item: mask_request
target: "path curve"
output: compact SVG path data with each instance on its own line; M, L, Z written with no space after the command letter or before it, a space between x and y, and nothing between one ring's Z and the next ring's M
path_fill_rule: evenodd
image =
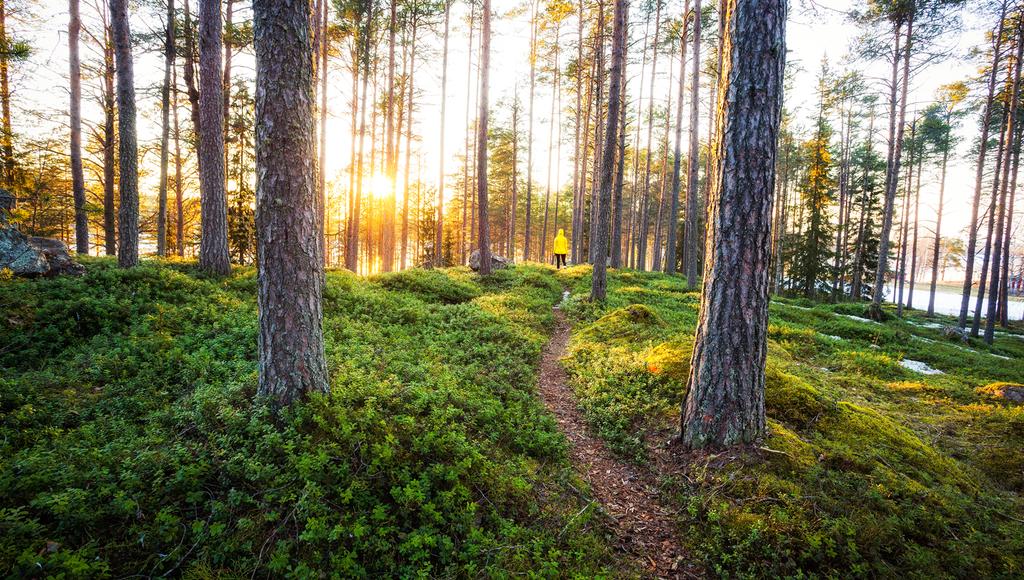
M572 390L568 385L566 372L560 362L565 353L570 333L570 326L562 312L555 307L555 330L544 349L540 369L539 390L542 401L554 416L570 444L570 457L579 474L589 483L591 492L609 517L616 537L616 549L630 555L646 576L661 578L683 578L700 577L699 569L691 563L681 545L674 522L674 513L661 502L655 477L648 470L615 457L600 439L590 433Z

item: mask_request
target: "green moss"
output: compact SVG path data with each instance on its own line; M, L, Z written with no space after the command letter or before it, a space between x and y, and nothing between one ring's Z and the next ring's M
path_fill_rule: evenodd
M578 333L582 340L594 341L604 343L625 343L652 338L654 332L665 326L665 322L650 308L642 304L633 304L625 307L616 309L601 317L596 321Z
M835 412L836 406L834 402L828 400L814 387L795 376L783 372L770 364L766 370L766 390L765 394L766 410L768 416L799 429L804 429L822 417Z

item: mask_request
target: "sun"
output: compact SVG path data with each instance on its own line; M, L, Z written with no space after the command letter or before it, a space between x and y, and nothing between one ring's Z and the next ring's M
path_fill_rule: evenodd
M391 195L393 189L388 176L382 173L378 173L369 178L367 185L366 194L373 198L380 199L385 198Z

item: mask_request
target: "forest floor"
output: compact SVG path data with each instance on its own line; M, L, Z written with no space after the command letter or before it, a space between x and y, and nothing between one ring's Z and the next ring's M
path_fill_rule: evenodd
M35 280L0 278L0 576L122 577L135 574L195 577L625 577L706 575L732 577L1022 577L1024 564L1024 407L998 395L1024 379L1024 327L999 330L994 344L950 342L941 335L949 317L926 318L917 310L879 324L864 318L864 303L825 304L773 296L770 309L766 403L769 433L757 446L690 454L671 443L685 391L699 298L682 277L631 271L610 272L607 304L589 303L590 268L519 265L482 279L464 267L360 277L341 271L328 271L324 292L324 328L331 392L276 414L257 397L255 269L237 268L223 280L205 277L190 262L147 260L138 269L120 270L111 259L89 259L85 276Z
M599 437L594 436L584 418L575 395L567 383L567 376L560 359L565 355L571 328L565 316L555 307L555 323L553 333L543 352L538 380L540 396L569 441L571 461L588 484L595 500L609 517L616 537L615 548L636 561L637 567L652 576L664 578L701 577L699 568L686 556L676 524L677 514L662 502L655 474L647 466L637 465L613 454Z

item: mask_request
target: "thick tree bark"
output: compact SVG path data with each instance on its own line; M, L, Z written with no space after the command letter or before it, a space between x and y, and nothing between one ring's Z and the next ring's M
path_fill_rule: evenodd
M674 149L672 175L672 196L668 224L666 251L665 272L670 275L675 273L677 258L677 233L679 217L679 197L680 187L682 123L684 108L686 72L687 34L690 22L691 15L689 7L689 0L686 0L683 14L684 22L680 37L680 65L674 141Z
M157 254L162 257L167 254L167 204L169 149L171 72L174 65L175 38L174 27L175 14L174 7L174 0L168 0L164 55L165 59L164 81L161 90L161 138L157 228Z
M698 214L699 128L699 92L701 45L701 0L695 0L694 4L693 63L691 84L690 107L689 149L687 163L687 182L684 241L684 265L688 289L695 290L698 274L698 246L700 239L697 234L699 221Z
M227 207L224 174L224 132L220 130L224 125L222 52L222 18L219 0L200 0L199 29L200 79L199 109L200 113L199 158L201 201L201 233L199 259L199 268L216 276L230 274L230 257L227 238Z
M786 0L725 0L723 13L725 38L717 110L719 130L712 149L716 164L711 180L708 234L703 289L687 395L683 406L682 441L691 448L723 446L754 441L764 434L766 424L764 398L768 316L768 288L773 187L784 78Z
M121 268L130 268L139 264L139 207L135 94L130 32L127 9L127 0L110 0L110 8L117 69L117 83L120 180L119 181L118 244L118 263Z
M968 229L968 240L965 258L965 273L958 324L961 329L966 328L973 281L973 276L977 246L978 218L983 186L984 171L995 91L998 77L1007 4L1004 0L1000 13L998 26L994 41L992 62L989 74L987 95L982 118L978 153L976 165L975 182L971 219Z
M313 169L315 153L314 147L311 26L309 4L301 0L254 0L254 40L257 66L256 111L257 200L259 339L259 394L270 398L278 405L286 405L309 394L329 391L322 326L322 291L324 280L323 262L317 237L316 194Z
M479 111L477 127L477 178L479 222L478 233L478 244L480 259L479 273L483 276L491 275L491 259L489 229L488 200L488 114L489 104L488 97L489 89L491 25L491 0L483 0L482 11L479 105Z
M608 98L608 109L601 163L598 218L594 228L592 244L596 248L595 253L592 280L591 301L602 301L606 300L607 285L606 273L609 241L610 212L613 174L617 144L617 132L620 121L620 114L622 86L622 69L625 61L628 0L615 0L612 39L612 49Z
M439 138L439 165L436 228L434 246L434 265L438 267L443 266L442 246L443 242L444 202L445 168L445 119L447 95L448 63L448 49L451 1L445 0L443 51Z
M612 218L610 252L610 267L618 269L622 264L622 255L623 193L626 143L627 81L627 67L628 59L624 58L620 73L620 100L616 154L616 163L613 192L612 207ZM628 18L625 24L627 28L623 33L625 39L629 39L628 24ZM557 231L557 218L555 227Z
M911 48L913 36L913 14L906 24L906 41L903 47L903 70L900 91L901 95L898 105L895 98L897 83L897 71L900 58L900 25L895 26L894 33L893 73L891 78L890 117L890 139L886 177L885 200L883 211L883 220L878 249L878 260L871 305L869 311L872 318L882 319L881 304L883 299L885 277L888 270L890 235L892 226L894 205L900 169L909 78Z
M69 0L69 24L68 35L69 49L70 95L69 113L70 119L70 154L73 192L75 211L75 236L77 253L87 255L89 251L89 236L88 217L85 207L86 203L81 152L81 80L79 46L81 23L79 11L79 0Z

